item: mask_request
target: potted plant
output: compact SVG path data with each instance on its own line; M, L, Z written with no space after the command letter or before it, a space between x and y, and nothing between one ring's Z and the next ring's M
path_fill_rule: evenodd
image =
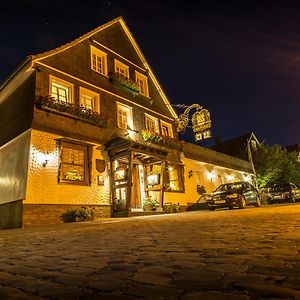
M65 223L74 222L78 222L92 220L94 219L94 208L88 206L84 206L79 209L73 209L69 210L65 213L62 214L59 218Z
M115 211L125 211L126 209L126 200L124 199L116 199L115 202Z
M152 198L150 195L149 197L145 198L143 202L144 205L143 206L145 211L155 211L156 209L159 205L159 203L156 197Z

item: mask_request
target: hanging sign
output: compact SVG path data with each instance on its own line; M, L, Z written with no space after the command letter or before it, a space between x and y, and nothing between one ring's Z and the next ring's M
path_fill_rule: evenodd
M202 109L202 110L195 112L192 117L192 128L195 135L195 140L197 141L211 137L211 130L210 132L211 124L211 120L209 111L205 109Z

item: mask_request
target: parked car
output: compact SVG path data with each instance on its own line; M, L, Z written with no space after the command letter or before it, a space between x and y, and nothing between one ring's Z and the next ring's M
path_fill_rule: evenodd
M270 199L271 199L270 188L268 187L264 187L259 190L260 199L262 204L268 204Z
M242 209L249 205L253 205L259 207L261 204L259 193L255 187L249 183L245 181L242 182L228 183L220 185L210 196L210 197L207 201L207 203L209 210L214 210L217 208L223 208L227 207L231 209L234 207L238 207Z
M300 188L295 185L296 184L290 183L288 184L279 184L272 186L269 190L270 197L268 201L271 204L275 203L288 202L294 202L298 199L300 199Z

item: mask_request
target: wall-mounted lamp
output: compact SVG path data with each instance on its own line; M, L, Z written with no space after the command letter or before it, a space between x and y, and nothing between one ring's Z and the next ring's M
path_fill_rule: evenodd
M229 175L228 174L227 179L230 183L234 178L234 176L232 175Z
M51 155L48 151L46 152L41 152L37 150L36 149L35 153L33 152L35 162L41 166L44 167L46 167L53 159Z
M193 175L193 170L190 170L188 173L188 177L191 178Z
M215 177L215 173L211 172L210 171L207 175L207 176L209 180L213 180Z
M48 163L48 161L50 160L46 159L45 160L42 164L43 167L46 167Z

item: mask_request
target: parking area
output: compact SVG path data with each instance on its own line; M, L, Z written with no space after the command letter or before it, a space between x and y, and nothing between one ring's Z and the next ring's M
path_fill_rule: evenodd
M99 220L93 222L66 224L22 229L0 231L0 299L182 299L186 300L197 299L300 299L300 203L293 204L252 207L241 209L191 212L144 217Z

